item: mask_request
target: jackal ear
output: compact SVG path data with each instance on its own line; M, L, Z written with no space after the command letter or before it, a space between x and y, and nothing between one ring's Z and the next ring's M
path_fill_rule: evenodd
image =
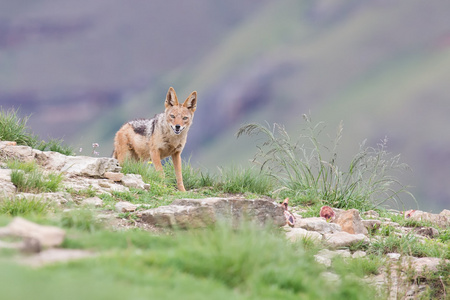
M195 91L190 94L190 95L185 101L183 104L183 106L187 108L193 112L195 112L197 104L197 92Z
M170 87L166 96L165 105L166 108L179 105L179 104L175 90L174 91L173 87Z

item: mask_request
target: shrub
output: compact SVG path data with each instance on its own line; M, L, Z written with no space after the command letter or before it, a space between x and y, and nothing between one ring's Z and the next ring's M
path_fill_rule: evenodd
M383 140L375 147L367 147L364 141L360 146L360 151L355 155L346 169L342 169L338 164L338 157L337 148L342 135L342 123L338 129L336 135L329 146L320 141L321 134L325 128L323 122L313 125L309 117L304 115L307 127L302 130L297 140L291 139L284 127L275 123L273 127L256 124L249 124L241 127L237 133L237 137L244 135L262 135L265 141L258 146L259 150L255 156L254 161L264 170L277 180L281 188L275 191L284 197L289 196L295 201L308 202L319 200L330 206L341 208L357 208L363 210L371 209L379 206L389 201L400 202L400 193L406 193L413 197L397 179L390 173L400 170L407 170L408 166L400 162L400 155L392 156L386 149L387 139Z

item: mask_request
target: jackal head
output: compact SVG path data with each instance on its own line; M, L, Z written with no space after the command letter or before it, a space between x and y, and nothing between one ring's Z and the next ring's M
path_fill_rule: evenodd
M181 105L178 101L177 96L174 89L170 87L167 94L165 102L165 111L166 119L175 134L179 134L191 125L194 114L197 104L197 91L192 92L186 100Z

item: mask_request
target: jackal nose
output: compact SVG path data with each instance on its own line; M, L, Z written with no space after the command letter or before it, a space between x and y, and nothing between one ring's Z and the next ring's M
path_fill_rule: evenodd
M175 128L178 132L181 128L181 126L179 125L175 125Z

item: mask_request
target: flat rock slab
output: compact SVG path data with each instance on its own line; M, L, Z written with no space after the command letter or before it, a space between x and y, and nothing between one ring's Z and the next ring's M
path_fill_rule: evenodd
M93 253L85 250L73 249L49 249L38 253L38 254L19 259L20 263L34 267L38 267L54 263L63 262L95 256Z
M207 198L205 199L182 199L176 200L170 205L144 211L141 214L142 221L152 225L167 227L194 228L209 226L214 224L219 221L231 222L234 227L238 226L243 221L248 220L263 225L272 223L277 226L281 226L285 225L284 210L280 205L270 201L258 199L254 200L231 198Z
M448 211L444 210L439 214L434 214L427 212L419 211L415 211L411 214L410 218L414 220L421 221L427 221L433 224L442 228L446 228L446 227L450 226L450 217Z
M298 219L296 225L295 223L295 227L297 227L305 229L309 231L315 231L320 233L323 234L339 232L341 231L341 226L337 224L327 222L324 218L320 217L314 217L310 218Z
M296 242L306 238L307 239L311 239L315 241L321 241L323 236L319 232L313 231L309 231L305 229L301 228L290 228L286 233L286 237L292 242Z
M413 258L412 262L405 261L404 264L406 269L410 264L415 271L418 276L422 275L426 272L437 272L438 268L439 265L445 262L446 263L450 262L450 260L446 260L438 258L432 257L425 257L421 258Z
M57 227L51 226L40 225L29 221L19 217L15 217L6 227L0 228L0 236L12 236L24 238L36 239L42 247L50 247L59 246L63 241L65 237L65 231Z
M324 239L325 243L332 247L337 248L344 247L348 247L354 244L362 242L367 242L367 239L364 234L351 234L344 231L340 232L339 232L331 234L326 234L324 235Z

